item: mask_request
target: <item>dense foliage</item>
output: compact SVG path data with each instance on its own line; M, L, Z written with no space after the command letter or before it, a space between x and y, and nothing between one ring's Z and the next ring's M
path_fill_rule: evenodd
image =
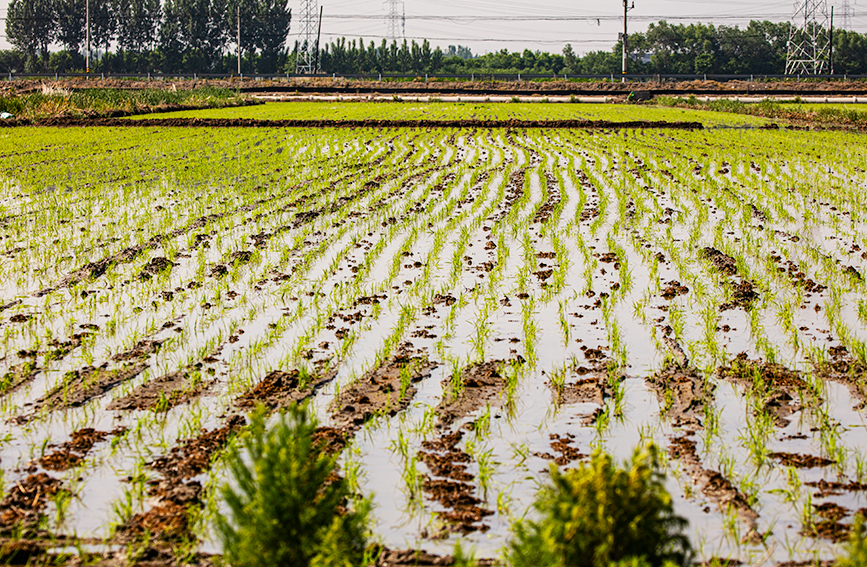
M335 474L336 457L325 454L315 439L316 421L305 410L294 405L269 428L266 423L266 412L261 408L253 415L249 432L226 454L226 463L232 482L223 486L222 495L230 513L230 519L217 515L217 528L224 547L224 557L233 567L256 567L264 565L279 567L355 567L363 564L365 555L367 522L366 510L344 511L349 492L346 480Z
M627 468L620 468L609 455L597 449L589 463L563 472L552 468L551 484L542 488L534 506L540 517L538 521L523 520L514 524L515 540L511 543L508 555L509 563L515 567L605 567L612 563L634 558L651 567L660 567L668 562L687 566L691 554L689 542L682 533L687 521L674 514L672 500L664 486L664 476L660 469L656 449L650 446L637 450Z
M58 89L47 88L39 91L16 95L10 94L0 96L0 112L7 112L19 118L34 120L63 116L74 117L115 114L119 111L130 113L146 113L155 109L180 106L203 108L218 108L245 104L244 100L235 90L208 87L189 90L144 89L140 90L100 89L82 89L69 92Z
M865 529L863 516L859 513L856 517L849 539L845 547L845 553L836 562L837 567L862 567L867 564L867 531Z
M298 46L287 45L291 16L286 0L167 0L160 9L159 0L116 0L91 5L93 46L101 52L92 69L103 72L200 72L230 73L237 70L237 15L240 8L243 73L293 73ZM320 62L323 73L354 74L368 73L451 74L523 73L528 74L618 74L621 70L621 42L608 51L593 51L580 56L568 44L560 54L529 51L513 52L506 50L475 56L464 46L434 47L427 41L379 42L343 38L321 47ZM699 24L673 25L663 21L650 25L646 32L631 34L629 73L659 74L784 74L790 24L754 20L745 28ZM11 0L5 33L17 51L0 52L0 71L83 71L84 0ZM867 35L841 30L834 33L835 73L867 74ZM50 45L61 45L64 51L49 54Z

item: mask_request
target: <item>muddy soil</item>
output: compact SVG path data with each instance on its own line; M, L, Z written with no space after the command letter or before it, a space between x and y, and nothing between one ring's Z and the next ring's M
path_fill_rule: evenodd
M129 363L121 367L113 369L108 369L108 362L98 368L86 367L67 373L62 383L45 396L37 400L33 405L35 411L42 408L61 409L79 407L91 400L101 396L110 391L117 386L130 380L142 373L148 366L143 363Z
M63 443L50 453L37 461L42 468L53 471L64 471L79 465L96 444L105 441L108 437L122 435L127 429L120 428L110 432L98 431L92 428L82 428L72 433L69 441Z
M133 120L110 118L81 119L73 118L53 118L30 122L21 119L0 121L0 127L28 126L49 127L192 127L254 128L258 127L271 128L515 128L580 129L657 129L702 130L703 124L696 122L638 121L619 122L584 120L377 120L373 119L357 120L275 120L184 118L160 118L141 120ZM100 267L95 265L94 269L98 271Z
M558 183L550 172L546 172L544 177L547 199L538 210L534 216L533 223L545 224L553 213L561 201L561 195L558 187Z
M120 411L125 410L149 410L159 412L165 412L177 406L195 399L205 392L211 383L198 369L192 367L186 369L161 376L137 387L132 393L114 400L107 406L108 410Z
M761 405L763 411L768 412L773 416L776 427L785 427L791 415L802 409L799 393L807 390L807 385L800 373L778 364L749 359L745 353L740 353L729 366L719 368L717 372L719 377L744 387L748 394L757 398L757 403Z
M738 491L731 481L718 472L703 468L694 440L684 436L672 439L669 448L670 456L679 460L699 489L707 498L717 503L722 513L726 513L729 508L736 510L739 517L747 527L747 532L743 538L744 542L760 543L763 535L758 532L758 513L752 509L748 502L747 497Z
M552 393L553 401L555 406L582 403L592 403L600 406L592 413L581 417L581 423L585 425L593 425L601 413L606 400L614 394L611 380L622 380L622 375L610 376L609 368L613 361L604 351L604 347L592 348L581 347L588 362L586 366L578 366L569 369L569 373L579 377L575 379L564 380L562 384L556 384L553 380L549 380L547 384ZM556 436L551 436L551 445L552 449L563 454L569 453L563 444L564 440ZM536 456L545 457L545 453Z
M742 280L741 281L726 279L725 282L731 293L733 299L720 305L720 311L739 309L748 310L759 298L754 283L745 278L741 277L737 270L736 260L722 252L711 247L706 247L701 250L699 255L706 260L724 275Z
M659 371L648 378L647 382L651 390L654 391L661 406L663 415L670 420L673 426L682 428L688 431L697 431L703 428L703 422L706 404L712 403L712 388L696 370L686 365L670 363Z
M313 395L318 389L332 380L336 375L336 367L329 367L324 363L315 366L312 374L294 369L287 372L279 370L270 371L262 381L236 399L235 405L241 408L252 408L261 403L272 410L286 409L293 403L299 402Z
M22 530L26 534L31 531L39 524L41 515L53 497L60 492L66 490L63 486L61 481L50 476L45 472L30 475L23 480L14 483L0 503L0 536L10 536L17 530Z
M486 405L493 407L500 407L504 401L502 395L507 385L503 373L503 367L509 363L500 359L472 365L463 370L460 379L460 389L456 396L453 387L450 376L443 383L446 392L444 400L437 408L437 413L441 427L449 426Z
M827 361L818 361L814 363L815 371L819 377L846 385L854 398L861 402L854 409L863 410L867 405L867 384L864 379L867 374L867 366L853 357L843 345L829 348Z
M551 449L555 454L548 452L535 452L534 456L549 460L558 466L562 467L578 461L586 460L591 455L581 452L578 448L574 446L575 440L575 436L569 432L563 435L555 434L549 434L550 444Z
M422 445L425 451L419 451L419 458L428 468L430 474L426 475L421 488L429 498L441 505L444 509L435 513L444 525L425 535L433 539L444 538L450 533L460 533L464 535L477 531L486 532L490 527L481 523L484 518L494 513L485 507L485 502L476 496L476 489L473 483L475 477L467 471L468 464L472 462L472 457L458 447L467 430L460 429L452 433L446 434L432 440L425 440Z
M428 361L422 350L415 350L409 343L403 342L395 354L384 363L368 372L348 388L341 391L336 400L333 415L333 422L336 427L346 431L355 430L371 419L381 414L394 416L407 408L417 392L414 384L429 376L431 371L439 365Z
M116 530L120 540L127 541L147 536L152 539L170 541L189 535L189 508L202 505L203 487L199 481L191 479L207 471L215 454L225 448L232 437L246 422L244 417L235 415L228 418L222 427L205 432L194 438L183 440L166 455L151 462L148 467L160 474L162 478L148 482L148 495L154 499L154 504L149 510L136 514Z
M451 426L487 405L492 408L500 408L505 402L504 395L508 386L503 374L507 361L497 360L471 365L462 371L459 385L453 384L453 377L449 376L443 380L444 397L437 409L436 437L427 439L422 444L423 450L418 453L419 460L425 463L429 471L421 485L426 496L444 508L435 513L443 524L422 535L434 539L447 537L449 533L467 534L487 531L491 527L482 523L484 518L493 514L476 494L475 477L466 470L473 457L459 447L466 433L475 430L476 424L472 422L455 429Z
M811 455L799 454L783 452L773 452L768 454L769 457L778 461L784 466L790 466L798 468L806 468L825 467L837 463L835 461L822 457Z

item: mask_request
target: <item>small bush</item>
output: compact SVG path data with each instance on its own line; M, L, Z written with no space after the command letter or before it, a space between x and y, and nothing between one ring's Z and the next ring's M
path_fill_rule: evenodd
M854 524L848 542L844 547L846 554L837 559L836 567L862 567L867 566L867 532L864 525L864 518L859 514L856 515Z
M266 411L261 407L254 412L249 432L228 450L225 459L232 481L221 488L222 497L230 511L230 518L217 517L217 530L224 547L224 559L234 567L272 566L313 567L355 567L363 564L365 557L368 503L364 502L354 511L345 510L350 493L345 480L335 474L335 457L324 454L314 439L315 421L305 410L293 405L271 428L266 427Z
M691 556L690 544L682 532L687 522L674 514L671 497L665 489L656 449L651 445L637 450L627 468L619 468L610 456L598 450L592 456L590 463L564 472L552 468L552 484L541 488L534 506L540 517L538 521L519 520L513 527L515 538L510 544L507 554L508 563L516 567L607 567L612 564L660 567L670 562L676 565L687 565Z

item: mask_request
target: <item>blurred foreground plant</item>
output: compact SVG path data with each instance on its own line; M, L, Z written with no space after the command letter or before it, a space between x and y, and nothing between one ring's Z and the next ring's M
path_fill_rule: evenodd
M656 447L649 445L636 450L631 461L621 469L610 456L596 449L589 463L564 472L552 467L550 484L541 488L534 505L539 517L538 521L520 520L513 527L515 536L507 552L507 562L515 567L607 567L612 564L658 567L667 564L686 566L691 558L691 546L682 532L688 522L674 513L671 498L664 486L665 475L661 472Z
M367 516L370 504L364 500L353 510L347 509L350 493L345 480L336 474L336 457L326 454L314 438L316 422L305 409L292 405L270 428L266 423L267 411L260 407L254 412L248 432L229 448L224 459L231 479L222 488L221 493L230 517L217 516L217 530L224 548L224 559L234 567L270 566L353 567L364 564L367 541Z
M864 519L860 513L856 515L853 527L848 542L844 547L846 554L838 558L836 565L838 567L863 567L867 566L867 530L864 525Z

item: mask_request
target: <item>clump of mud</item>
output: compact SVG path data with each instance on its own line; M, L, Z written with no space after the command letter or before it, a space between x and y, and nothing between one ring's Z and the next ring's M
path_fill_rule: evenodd
M752 396L756 397L761 405L761 411L769 412L774 418L776 427L783 427L789 422L789 418L793 413L802 410L799 393L807 389L807 385L800 373L775 363L755 360L750 360L745 353L741 353L732 362L730 366L718 368L718 374L721 378L735 383L744 387Z
M64 471L79 465L96 444L104 441L110 436L122 435L126 430L122 428L109 432L98 431L92 428L82 428L72 433L69 441L63 443L54 451L38 460L39 464L45 469L55 471Z
M846 385L852 396L861 402L855 409L864 409L867 405L867 386L862 378L867 374L867 365L851 355L845 346L829 347L827 360L821 360L814 362L815 372L819 377Z
M333 415L333 420L336 427L346 429L358 428L378 414L387 412L392 417L407 408L417 392L415 385L430 374L437 364L429 362L422 352L413 350L408 343L402 343L397 352L382 364L368 372L348 388L341 391L336 400L336 409Z
M699 251L699 256L707 261L719 271L730 278L738 277L742 280L738 282L726 278L725 282L732 294L732 300L719 306L720 311L730 310L740 308L747 310L760 298L754 283L743 277L738 273L736 259L712 247L705 247Z
M32 474L23 480L15 483L7 493L0 504L0 535L8 536L21 529L30 530L38 526L43 511L54 496L65 489L61 481L42 472L36 474Z
M116 530L121 540L141 539L146 536L164 541L179 539L189 535L190 507L202 505L203 489L201 483L191 479L208 470L215 454L225 448L231 438L247 422L243 416L233 415L227 419L222 427L205 432L194 438L183 440L165 456L157 458L148 466L160 474L162 478L148 482L148 495L155 499L155 503L149 510L136 514Z

